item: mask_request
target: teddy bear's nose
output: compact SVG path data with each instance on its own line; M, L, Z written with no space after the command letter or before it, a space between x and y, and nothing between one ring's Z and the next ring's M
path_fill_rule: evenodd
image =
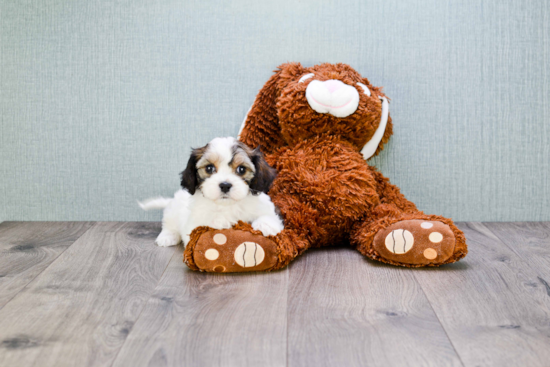
M326 81L313 80L308 85L306 89L306 98L311 108L318 113L327 113L340 118L346 117L354 113L357 109L359 102L359 95L356 88L346 84L339 80L330 79Z
M339 89L345 84L340 81L331 79L324 82L325 87L327 88L330 93L333 93Z

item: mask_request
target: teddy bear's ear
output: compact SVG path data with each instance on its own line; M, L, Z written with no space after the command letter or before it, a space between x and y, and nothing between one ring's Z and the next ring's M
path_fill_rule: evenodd
M280 94L280 90L291 80L303 71L303 67L298 63L287 63L279 66L274 75L269 79L258 93L254 102L247 114L244 120L239 133L239 140L249 146L257 146L261 145L264 153L269 153L286 144L285 143L280 133L277 105L277 101Z

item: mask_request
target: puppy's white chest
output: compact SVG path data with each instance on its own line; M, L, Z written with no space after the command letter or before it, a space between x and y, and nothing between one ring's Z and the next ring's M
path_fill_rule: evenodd
M196 198L191 208L190 217L191 227L194 228L198 226L208 226L217 229L224 229L229 228L235 224L240 220L245 221L249 221L253 219L255 210L249 210L253 208L244 208L241 202L235 203L231 205L218 205L207 199L201 198Z

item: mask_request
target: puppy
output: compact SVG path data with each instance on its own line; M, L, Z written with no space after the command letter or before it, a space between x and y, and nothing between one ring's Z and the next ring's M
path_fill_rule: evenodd
M145 210L154 209L164 209L163 215L162 230L156 240L156 244L163 247L177 245L181 240L186 246L189 241L192 230L199 226L207 226L217 229L230 228L240 220L251 223L253 228L260 231L266 236L278 234L283 228L283 222L276 213L275 207L267 193L276 174L275 170L269 166L258 148L253 150L244 144L231 137L214 139L204 147L193 150L186 168L181 174L181 190L177 191L172 199L164 198L150 199L138 204Z

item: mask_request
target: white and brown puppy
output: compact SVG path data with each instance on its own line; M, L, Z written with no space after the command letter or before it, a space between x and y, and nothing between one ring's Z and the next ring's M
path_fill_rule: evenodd
M260 231L265 235L275 235L283 229L283 222L276 213L275 207L267 193L276 173L265 161L259 149L252 149L231 137L214 139L204 147L193 150L186 168L181 174L181 190L177 191L172 199L166 198L149 199L139 205L145 210L164 208L162 230L156 240L158 246L174 246L182 240L187 246L192 230L199 226L207 226L217 229L230 228L239 221L250 222L253 228Z

